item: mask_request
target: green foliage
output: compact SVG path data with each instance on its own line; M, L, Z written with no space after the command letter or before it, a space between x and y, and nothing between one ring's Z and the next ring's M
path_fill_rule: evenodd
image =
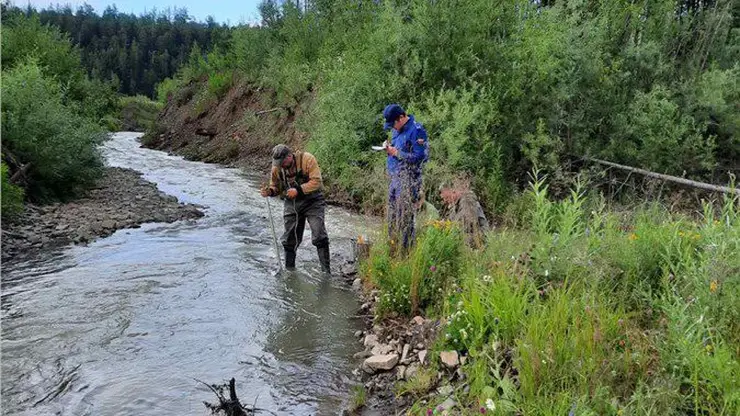
M80 64L80 50L55 26L41 24L38 16L34 15L28 18L22 15L10 15L2 29L3 69L8 69L24 63L30 56L36 60L44 76L55 79L62 88L64 104L77 113L98 122L115 113L117 108L117 87L114 83L88 78Z
M186 10L179 8L148 12L139 16L118 10L115 6L109 6L100 14L96 14L90 5L80 5L76 11L68 6L57 6L39 10L15 7L3 3L3 38L6 25L13 26L16 19L34 20L36 25L45 25L50 32L65 33L75 43L75 47L56 43L39 43L35 38L39 36L39 31L22 32L11 32L11 36L19 35L24 39L25 45L36 45L39 53L43 55L40 61L43 66L77 71L84 75L83 67L92 78L112 81L117 91L127 95L141 94L150 97L154 96L156 85L167 78L171 78L186 61L193 44L197 43L207 51L228 39L229 29L209 18L204 22L198 22L189 17ZM8 62L24 58L27 53L16 48L6 49L5 39L3 39L3 67ZM23 45L12 38L11 43Z
M424 227L417 243L407 257L398 259L390 255L390 247L397 248L398 242L393 240L384 242L373 247L372 260L365 265L365 275L381 289L379 310L383 313L411 314L430 308L434 309L440 306L439 300L444 292L455 285L461 262L461 248L462 236L460 230L452 226L452 222L436 220Z
M39 66L43 68L45 74L55 78L62 84L73 84L80 83L84 77L84 73L80 67L80 50L73 46L67 36L63 34L56 27L42 24L38 16L27 18L21 15L16 15L3 22L2 33L3 68L6 69L24 63L29 56L36 57Z
M101 128L63 104L62 87L54 80L44 75L35 59L31 59L3 73L3 90L2 129L3 145L24 163L30 163L29 175L31 179L28 191L35 198L66 198L93 182L99 175L102 163L97 147L103 137Z
M233 78L231 73L213 73L209 74L207 83L209 92L214 95L218 98L222 98L228 91L232 84Z
M364 385L358 385L352 387L352 395L350 404L349 409L350 412L354 412L365 406L367 399L367 392Z
M2 187L0 196L2 200L2 218L4 219L12 217L22 211L23 207L23 203L24 193L23 189L9 182L8 166L3 161L1 164L1 178Z
M156 97L159 102L163 104L167 104L183 86L179 79L167 78L162 81L156 86Z
M410 265L394 261L389 254L389 248L388 244L379 244L373 246L370 261L363 265L365 273L374 284L381 288L380 300L378 306L378 310L379 314L397 313L404 314L411 314L411 301L410 292L412 277Z
M496 406L496 414L567 414L575 409L575 414L691 414L724 415L740 412L740 396L736 388L740 373L740 274L740 195L726 195L723 200L705 204L701 219L690 219L656 206L637 207L633 212L611 212L602 198L584 195L583 184L576 185L566 200L550 200L543 177L534 173L527 196L518 227L490 232L484 250L473 251L457 240L458 250L452 248L454 238L431 225L424 232L440 232L432 254L422 238L407 257L390 257L387 246L379 243L363 266L363 276L383 294L396 285L395 277L412 282L419 259L444 253L459 260L449 279L439 276L435 283L444 290L428 300L427 317L440 319L444 325L437 341L440 349L454 349L469 357L463 368L470 390L456 398L462 407ZM412 383L403 383L400 394L417 392Z
M731 69L723 69L713 68L702 74L696 89L689 87L689 91L695 99L691 107L691 111L695 120L700 120L705 124L704 128L707 133L716 136L716 149L722 149L723 157L729 160L737 160L740 156L740 64L736 64Z
M612 140L612 152L618 161L635 161L650 170L680 175L685 169L695 172L712 168L715 164L714 155L714 137L710 136L706 140L702 139L700 132L691 116L681 114L678 105L671 100L669 91L658 85L648 93L638 93L625 114L618 121L619 132Z
M409 379L398 384L396 388L398 394L402 395L409 394L415 397L419 397L428 392L434 385L436 374L432 369L426 368L421 368Z
M269 56L272 44L272 34L268 29L261 27L247 27L236 27L232 33L231 42L232 46L231 51L236 69L250 79L259 79L267 63L265 57Z
M161 102L153 101L146 97L141 95L131 97L121 97L119 103L121 122L121 128L127 131L146 131L152 126L163 106Z
M409 295L412 302L412 311L416 312L422 310L435 307L440 296L456 282L462 262L461 251L462 234L458 228L448 221L433 221L428 227L424 228L407 260L411 266L411 282Z
M222 59L253 81L273 88L281 101L291 106L311 96L312 110L301 113L311 138L308 147L322 162L330 186L341 188L360 204L383 202L382 158L365 150L387 138L377 119L385 103L400 102L429 130L432 157L427 166L426 197L435 202L439 185L463 172L473 178L473 187L487 211L501 210L512 195L510 182L518 182L533 165L562 179L562 161L573 155L589 154L658 171L704 178L712 177L716 166L737 156L737 63L737 35L728 1L703 3L660 0L639 5L629 2L525 2L514 0L496 3L475 0L462 7L452 1L433 4L417 1L402 4L337 0L312 4L299 11L293 3L264 2L262 27L236 29Z
M552 172L556 171L559 166L559 157L562 152L563 145L560 138L551 136L547 131L544 120L540 119L537 124L536 132L525 134L522 139L523 142L521 150L524 157L531 165Z

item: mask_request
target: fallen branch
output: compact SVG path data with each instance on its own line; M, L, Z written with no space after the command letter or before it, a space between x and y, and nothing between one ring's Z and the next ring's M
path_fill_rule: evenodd
M647 176L692 187L706 190L716 192L740 194L740 189L710 184L687 179L664 174L657 173L638 168L622 165L607 161L588 157L584 157L581 159L588 161L597 163L631 172L638 173Z
M22 183L27 182L26 173L31 168L32 164L30 162L22 166L20 169L19 169L10 177L9 182L13 184L18 184Z
M283 109L282 107L277 107L272 109L259 111L255 113L255 115L259 115L274 112Z
M197 379L194 380L206 386L218 397L219 404L213 404L203 401L204 405L215 415L225 414L227 416L247 416L254 415L258 413L266 413L273 414L275 413L267 409L256 408L257 396L251 408L243 406L237 396L235 386L235 379L231 378L228 384L212 385ZM229 397L227 398L224 393L225 388L228 388Z
M241 405L235 391L235 379L231 378L228 385L229 391L229 400L224 396L223 391L225 385L215 386L217 385L210 385L200 380L195 380L205 385L219 398L219 405L213 405L207 402L204 402L205 406L211 410L212 414L218 414L222 412L227 416L247 416L255 413L255 409L247 409Z

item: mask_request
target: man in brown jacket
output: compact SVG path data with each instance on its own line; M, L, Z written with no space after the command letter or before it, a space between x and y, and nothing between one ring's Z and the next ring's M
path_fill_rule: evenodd
M302 240L306 219L311 229L312 242L317 248L319 260L323 271L330 272L330 262L329 241L324 220L326 203L322 192L323 186L321 172L315 157L307 152L293 152L287 145L279 144L272 149L272 170L269 186L261 190L261 195L265 197L278 196L284 200L284 221L285 231L281 239L285 252L285 262L286 268L295 268L296 251Z

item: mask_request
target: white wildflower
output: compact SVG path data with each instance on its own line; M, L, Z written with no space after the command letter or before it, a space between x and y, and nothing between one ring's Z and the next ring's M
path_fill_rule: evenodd
M490 398L486 400L486 408L490 411L495 411L496 407L495 402L491 399Z

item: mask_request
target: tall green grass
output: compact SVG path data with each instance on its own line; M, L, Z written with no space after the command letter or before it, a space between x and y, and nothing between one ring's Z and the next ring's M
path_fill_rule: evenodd
M380 290L379 318L390 313L407 314L420 311L443 320L444 326L435 349L454 349L470 357L463 367L470 389L458 399L473 414L489 403L496 408L494 414L583 415L736 415L740 410L740 202L737 195L704 204L701 215L690 217L650 204L627 210L610 209L602 197L586 197L584 184L577 184L568 198L556 202L549 197L546 179L535 173L525 197L530 203L520 212L519 226L488 233L486 246L478 251L467 248L454 224L433 221L423 229L415 247L404 257L391 257L385 243L377 244L362 269L364 278ZM435 272L427 271L433 264L438 266Z

